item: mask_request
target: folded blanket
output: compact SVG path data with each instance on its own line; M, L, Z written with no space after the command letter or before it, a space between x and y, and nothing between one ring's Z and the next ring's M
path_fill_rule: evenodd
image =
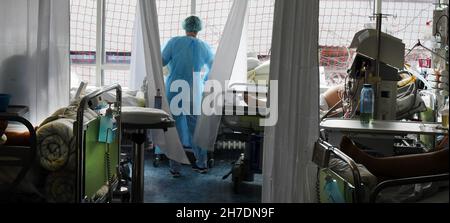
M74 121L70 119L58 119L44 125L39 128L37 132L38 138L37 156L42 167L50 171L56 171L63 168L67 168L70 170L75 170L76 165L75 161L76 155L76 137L74 137L73 127Z
M74 125L77 115L78 104L75 103L69 106L59 109L46 119L41 124L37 131L37 156L42 167L50 171L56 171L65 168L74 171L76 167L76 136L74 132ZM86 109L84 113L84 117L83 121L86 123L98 117L98 116L92 109Z
M30 146L30 133L28 130L24 132L5 132L5 137L6 135L7 139L4 144L4 145L11 146Z
M74 172L58 171L59 172L54 172L49 174L45 184L45 188L46 198L48 202L57 203L71 203L75 201L76 180Z
M37 166L33 164L33 165L18 185L13 192L16 196L20 194L24 194L29 196L33 196L36 198L41 198L43 197L39 189L39 185L40 186L43 179L41 173L41 169ZM3 191L8 188L9 189L14 180L17 178L18 174L22 171L22 167L0 166L0 191ZM4 157L0 157L1 160L9 160L13 158ZM31 198L28 202L34 202Z
M77 110L79 106L76 102L75 104L70 105L70 106L59 109L46 119L42 122L40 126L42 126L55 120L63 118L70 119L74 121L76 121L77 115ZM85 110L84 115L84 120L83 120L85 123L99 116L92 110L88 108L88 109Z

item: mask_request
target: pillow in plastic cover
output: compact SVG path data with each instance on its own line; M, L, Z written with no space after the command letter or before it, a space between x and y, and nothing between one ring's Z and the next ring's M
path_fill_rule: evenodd
M152 108L132 107L128 107L124 106L123 108L122 106L122 123L133 124L157 124L168 120L171 116L163 110Z
M348 182L354 185L353 180L353 175L351 170L348 164L340 159L336 158L331 158L329 164L329 168ZM378 180L375 175L374 175L368 171L366 167L365 167L361 164L357 164L358 169L360 173L362 184L363 182L365 195L364 200L368 201L369 199L370 191L377 185L378 181Z
M247 61L247 71L253 70L254 69L260 65L262 63L256 58L248 58Z

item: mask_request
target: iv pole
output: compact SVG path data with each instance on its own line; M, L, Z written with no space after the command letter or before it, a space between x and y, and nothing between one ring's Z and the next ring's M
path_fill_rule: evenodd
M381 34L382 16L382 0L375 0L375 4L376 6L375 10L376 20L377 40L377 48L376 67L376 72L378 79L380 76L380 59L381 41Z
M382 0L374 0L374 14L376 17L376 23L377 41L377 45L375 63L375 69L376 81L374 86L375 94L377 95L379 94L380 86L380 80L381 74L380 70L381 64L380 66L381 52L381 34L382 12L381 14L382 6ZM378 117L377 110L378 110L377 106L378 107L377 99L376 100L374 104L374 117ZM378 97L376 95L375 98L376 98Z

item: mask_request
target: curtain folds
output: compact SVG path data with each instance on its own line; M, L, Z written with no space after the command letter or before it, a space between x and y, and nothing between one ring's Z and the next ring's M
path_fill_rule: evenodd
M315 193L316 167L311 163L313 146L319 135L319 82L318 59L318 27L319 1L277 0L275 4L271 61L270 80L278 80L279 91L278 96L279 112L277 125L265 128L263 166L263 202L315 202Z
M1 0L0 5L0 28L3 32L0 36L0 93L8 93L12 95L11 104L29 106L30 111L27 118L36 125L57 109L69 104L69 84L70 80L69 67L69 53L70 23L69 19L70 1L66 0L53 1L49 0Z
M247 37L243 35L245 26L248 4L248 0L234 0L233 4L223 31L215 57L213 66L209 75L209 80L215 80L220 82L222 87L225 88L225 82L231 79L233 72L242 72L242 67L245 75L246 71L246 66L239 65L242 61L246 61L246 46L245 41L240 41ZM210 150L214 150L214 146L219 128L221 116L218 115L214 116L201 115L198 120L193 139L194 143L204 149ZM234 80L238 81L242 79L237 74Z
M164 77L163 78L161 51L156 4L155 1L140 0L138 4L138 10L140 15L141 31L137 31L136 33L142 32L142 50L143 60L139 60L145 64L145 68L147 83L147 88L148 103L152 108L154 97L158 89L161 89L162 99L163 97L162 109L170 114L169 106L167 98L165 94ZM153 131L153 142L160 147L167 157L178 162L186 164L190 164L180 141L176 128L169 128L167 132L162 132L162 130ZM140 42L135 44L139 46ZM139 52L137 54L139 57Z
M130 69L130 77L129 86L130 90L146 90L141 88L144 80L147 74L145 68L143 38L142 29L141 16L139 8L139 2L137 7L133 32L133 40Z

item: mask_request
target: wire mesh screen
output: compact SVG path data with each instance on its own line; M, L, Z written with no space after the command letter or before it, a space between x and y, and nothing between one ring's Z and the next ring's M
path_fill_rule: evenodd
M136 8L137 0L106 0L105 19L105 52L110 53L117 53L118 55L109 59L108 56L106 63L129 63L129 57L119 54L126 52L131 52L132 48L133 31L136 14Z
M128 82L130 73L128 68L130 63L131 57L132 41L137 0L105 0L104 30L104 64L112 64L120 67L120 69L104 70L104 84L118 83L125 87L128 86ZM79 79L86 82L91 85L96 85L96 79L96 48L97 18L97 0L71 0L71 13L71 40L71 73L73 80Z
M342 83L346 75L346 71L352 60L353 52L348 48L355 33L362 29L375 27L375 19L373 18L374 0L320 0L319 31L320 60L322 84L330 86ZM426 40L432 33L432 22L433 0L384 0L383 5L383 13L388 15L383 21L383 31L403 40L408 50L419 40ZM95 82L95 70L89 66L95 66L96 30L96 0L71 0L71 48L72 70L81 79L92 84ZM128 65L131 57L132 38L137 0L107 0L105 11L105 63L110 64ZM274 6L275 0L251 0L249 4L248 50L262 56L270 54ZM216 50L232 4L231 0L196 0L196 14L204 20L204 30L199 33L199 37L207 42ZM191 1L185 0L157 0L157 4L161 44L166 43L171 37L185 34L181 26L181 21L191 14ZM104 76L105 83L118 82L126 86L129 75L128 71L121 70L106 72ZM414 50L405 60L410 63L415 63L417 59L430 57L429 53L419 50Z
M400 1L390 0L383 0L383 12L389 16L384 21L386 28L385 32L402 39L406 46L406 50L413 48L418 41L424 42L432 38L433 21L433 11L435 7L433 0ZM431 58L431 53L420 48L416 48L404 58L406 62L413 66L417 65L419 59L424 59Z
M128 69L131 60L131 56L133 37L133 33L136 15L136 10L137 0L106 0L105 9L104 45L105 53L105 63L108 64L123 65ZM118 83L122 86L128 86L128 81L130 78L130 69L117 70L111 69L113 70L104 70L104 84L107 85L114 83Z
M96 81L96 67L91 65L76 65L72 63L71 67L71 71L72 79L71 77L72 83L71 81L72 86L70 87L78 87L76 84L77 81L82 81L87 83L90 85L95 85Z
M96 28L97 2L94 0L70 0L70 40L71 62L71 74L74 79L78 79L90 83L95 84L95 67L96 59L95 61L96 43Z
M262 56L266 56L270 55L270 52L272 39L273 17L275 0L253 0L249 2L249 13L248 38L248 51L256 54Z
M196 14L203 20L204 24L204 30L199 33L199 37L209 43L214 50L216 50L219 44L222 34L224 28L232 5L232 1L228 0L196 0Z
M254 52L260 55L269 55L271 44L273 17L274 5L275 0L251 0L249 4L248 46L249 52ZM197 0L195 8L196 10L196 15L202 19L204 24L204 28L199 34L199 38L208 42L215 51L218 45L232 5L232 1L228 0ZM184 35L185 33L181 25L182 21L191 14L191 8L190 1L182 0L159 0L157 4L159 19L159 25L161 42L166 43L171 37L175 36Z
M104 85L110 85L115 83L119 83L122 86L128 86L130 71L129 69L125 70L104 70L103 74L104 76Z
M187 0L156 0L157 7L158 17L160 37L161 44L165 44L171 37L177 36L184 35L184 31L182 28L182 21L191 14L191 1Z
M330 86L339 84L343 82L345 78L347 69L351 64L354 52L348 49L355 33L366 28L375 28L376 21L373 16L374 12L374 0L321 0L319 14L319 35L321 76L322 85L326 85ZM397 0L383 0L382 13L388 16L382 20L382 31L401 39L405 43L406 49L412 48L419 40L427 39L432 33L432 28L433 0L417 0L413 1ZM422 50L414 50L405 60L409 63L415 63L418 58L430 57L430 55Z

